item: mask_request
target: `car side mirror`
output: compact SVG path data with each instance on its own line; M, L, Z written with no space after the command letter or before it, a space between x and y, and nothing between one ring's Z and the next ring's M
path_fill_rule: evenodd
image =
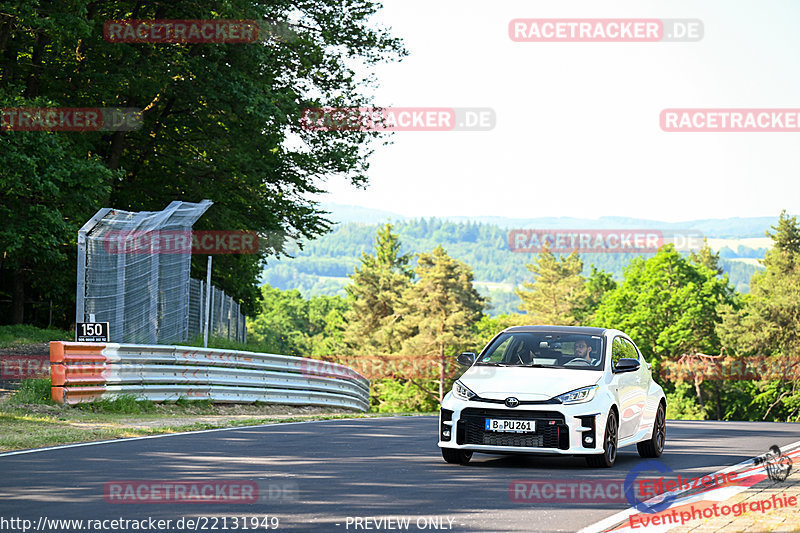
M616 364L615 363L614 373L618 373L631 372L638 370L640 367L640 363L637 359L627 358L620 358Z
M476 354L472 352L463 352L457 356L457 361L459 365L466 366L472 366L474 363L476 358Z

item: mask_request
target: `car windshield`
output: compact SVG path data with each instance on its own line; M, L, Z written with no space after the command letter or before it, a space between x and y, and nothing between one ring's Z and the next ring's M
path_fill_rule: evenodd
M598 335L578 334L570 334L554 332L506 332L495 338L476 361L476 365L497 366L521 366L578 369L599 371L603 369L603 337Z

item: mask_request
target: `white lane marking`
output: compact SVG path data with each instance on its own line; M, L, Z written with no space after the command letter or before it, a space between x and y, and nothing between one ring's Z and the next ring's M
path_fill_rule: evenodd
M350 418L288 422L283 423L277 422L245 426L241 426L192 431L187 431L176 433L168 433L156 435L123 438L108 440L69 444L49 447L12 451L0 453L0 457L34 453L64 449L132 441L159 438L236 430L269 427L276 427L303 424L319 423L326 422L343 422L367 420L386 419L413 418L417 416L428 416L426 415L413 415L411 416L390 416Z
M630 516L640 512L634 507L630 507L600 521L590 525L578 531L577 533L600 533L604 531L608 528L616 525L622 522ZM716 475L730 472L744 467L753 465L753 458L749 458L737 464L727 467L708 475L712 477ZM794 449L800 447L800 440L780 448L782 453L792 453ZM665 495L661 494L644 502L645 504L656 503L661 501ZM669 493L677 496L689 490L688 488Z

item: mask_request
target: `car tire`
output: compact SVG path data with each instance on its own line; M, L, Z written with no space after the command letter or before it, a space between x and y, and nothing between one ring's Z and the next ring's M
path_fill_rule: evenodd
M609 413L606 425L605 433L603 441L603 454L590 455L586 456L586 462L590 467L599 468L609 468L613 466L616 460L618 440L618 424L615 412L612 409Z
M472 457L473 452L459 449L441 448L442 457L447 463L454 464L459 464L464 465L468 464Z
M640 457L647 458L656 458L661 456L665 445L666 435L665 408L663 403L660 403L654 420L653 431L651 436L648 440L637 443L637 449Z

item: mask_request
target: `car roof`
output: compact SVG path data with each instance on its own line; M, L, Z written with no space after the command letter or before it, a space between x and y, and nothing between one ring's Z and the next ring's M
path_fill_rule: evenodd
M541 332L564 333L578 334L599 335L604 335L609 330L605 328L595 327L574 326L536 325L526 325L522 326L515 326L504 329L503 332Z

